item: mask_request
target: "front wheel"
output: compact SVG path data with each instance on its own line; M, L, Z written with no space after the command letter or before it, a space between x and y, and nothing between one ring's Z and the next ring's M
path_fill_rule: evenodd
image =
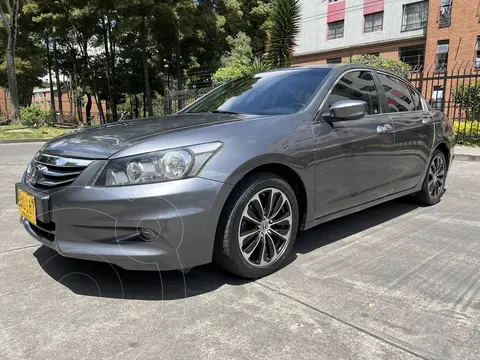
M433 205L439 202L444 193L445 187L445 183L447 172L447 166L445 156L441 150L436 150L433 154L423 184L422 188L419 192L415 194L415 199L420 203L424 205Z
M252 175L239 184L230 197L222 213L217 231L214 255L215 261L225 269L230 272L245 278L256 278L265 276L278 270L284 263L291 251L297 234L299 213L297 200L294 192L288 183L276 175L265 173L258 173Z

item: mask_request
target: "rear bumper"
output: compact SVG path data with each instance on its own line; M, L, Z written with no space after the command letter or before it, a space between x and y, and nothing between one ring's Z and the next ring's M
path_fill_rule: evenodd
M211 262L217 222L224 204L233 186L224 183L198 178L170 182L113 188L76 187L71 186L49 194L40 193L22 182L15 185L35 196L37 215L37 226L22 217L22 223L29 234L43 244L55 250L61 255L67 257L112 263L129 270L168 270L188 268ZM157 235L153 241L146 241L138 234L141 228L154 231Z

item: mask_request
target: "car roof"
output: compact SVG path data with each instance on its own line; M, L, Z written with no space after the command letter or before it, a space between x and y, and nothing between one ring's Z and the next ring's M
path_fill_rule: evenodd
M380 71L391 75L398 78L400 77L396 74L390 71L383 68L380 68L369 65L361 64L357 64L341 63L339 64L319 64L297 65L293 65L289 67L277 69L273 69L265 72L280 71L291 71L292 69L297 70L306 70L325 69L329 69L333 71L337 74L346 70L351 69L366 69L374 71Z
M297 65L293 65L289 67L274 69L272 69L261 73L276 72L288 71L297 70L306 70L325 69L329 69L334 71L338 73L349 69L366 69L374 71L379 71L398 76L389 71L382 68L378 68L370 65L341 63L339 64L319 64Z
M292 65L290 68L303 69L319 69L323 68L332 69L354 69L358 68L375 70L379 70L388 72L390 71L370 66L372 65L356 64L341 63L339 64L320 64L298 65Z

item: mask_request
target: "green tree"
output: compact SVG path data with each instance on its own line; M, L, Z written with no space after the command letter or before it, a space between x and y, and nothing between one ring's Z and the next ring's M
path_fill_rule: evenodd
M63 113L61 97L60 80L58 61L59 50L58 47L58 40L61 35L66 33L67 19L67 14L63 4L51 0L45 0L41 1L33 0L25 0L23 7L23 13L32 23L36 25L35 29L38 29L38 33L45 41L48 53L48 64L53 59L52 67L54 71L57 86L58 100L58 109ZM53 94L53 85L50 80L51 90L51 94ZM54 111L54 100L51 106ZM49 52L52 48L52 53Z
M408 78L410 73L411 69L409 65L398 60L388 59L383 57L372 55L362 55L358 56L354 56L351 60L346 61L349 63L367 65L374 66L374 67L390 71L404 78Z
M268 57L272 67L278 68L290 66L292 58L292 52L293 48L296 44L295 38L297 37L300 31L300 22L301 18L300 13L300 0L276 0L273 4L271 19L270 36L268 50Z
M18 93L17 77L15 63L15 55L17 43L18 27L18 21L20 6L20 0L0 0L0 19L3 26L3 30L6 34L7 39L6 50L6 66L8 82L8 86L10 94L11 102L13 123L16 124L20 122L20 111Z
M20 18L28 20L22 26L28 28L42 53L43 70L47 69L50 78L55 79L57 88L61 87L61 74L67 77L69 99L79 105L85 93L87 97L85 109L89 119L93 100L100 106L103 99L107 101L107 109L116 120L118 105L128 100L130 109L152 115L167 92L174 93L189 86L199 88L212 86L211 74L220 68L218 77L221 81L256 71L264 66L261 60L253 61L254 57L260 60L265 53L272 5L271 0L134 0L130 1L110 0L21 0L23 12ZM51 103L51 109L55 111L55 103ZM100 119L104 118L101 106ZM34 69L33 59L28 59ZM153 106L157 96L157 106ZM79 111L80 120L83 114Z
M226 37L231 49L227 55L223 56L221 60L222 67L219 68L213 76L214 81L217 83L221 83L246 75L251 73L252 53L251 40L244 32L239 32L235 38L230 36Z
M20 16L18 22L18 26L15 56L15 71L17 79L17 89L19 106L23 107L31 104L33 88L41 85L41 77L45 75L46 71L45 62L45 50L43 44L32 30L32 25L25 16ZM0 84L4 85L8 88L7 66L6 57L0 64ZM0 32L0 48L7 48L7 34L4 32Z

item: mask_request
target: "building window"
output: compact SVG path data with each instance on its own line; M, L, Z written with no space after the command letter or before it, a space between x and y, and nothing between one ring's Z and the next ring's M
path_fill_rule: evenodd
M421 46L401 47L400 50L400 60L405 63L411 66L413 71L418 71L423 68L424 64L425 54L425 45L419 45Z
M331 59L327 59L327 64L336 64L341 63L342 59L343 58L329 58Z
M378 52L372 52L374 53L369 53L366 55L373 56L379 57L380 55L380 53Z
M443 101L444 97L444 87L441 85L437 85L439 86L434 86L432 94L431 102L431 106L436 110L442 110Z
M341 21L332 22L328 24L328 39L334 39L343 38L344 30L344 20L339 20Z
M435 72L443 72L447 71L448 63L448 62L449 40L442 40L438 41L437 48L437 53L435 63Z
M419 2L413 3L403 5L402 28L402 31L410 31L415 30L422 29L427 27L428 15L428 1L423 1Z
M374 13L366 15L365 14L364 32L367 33L373 32L380 31L383 29L383 12L376 12L378 13Z
M478 69L480 68L480 36L477 37L476 48L476 55L475 68Z
M439 27L449 27L451 24L452 4L452 0L441 0L440 3L440 10Z

